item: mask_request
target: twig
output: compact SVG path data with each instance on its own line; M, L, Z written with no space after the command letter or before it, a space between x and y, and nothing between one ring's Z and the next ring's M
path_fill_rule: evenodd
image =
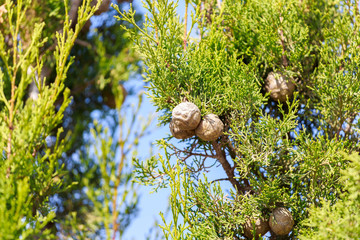
M243 188L240 184L235 178L234 173L234 171L229 163L226 158L225 153L221 148L221 145L215 141L212 141L211 143L213 147L216 152L216 159L218 159L226 173L229 179L229 180L236 190L241 193L244 193L244 189Z
M237 156L235 147L234 147L229 139L229 136L227 135L223 135L221 139L225 142L230 155L233 160L236 159ZM243 188L243 192L248 191L252 189L248 179L244 178L240 178L239 180L245 182L243 183L247 186ZM238 166L238 165L237 161L234 161L234 165L231 170L233 172L235 171Z
M212 183L220 181L226 181L231 179L228 178L219 178L221 179L216 179L210 182Z
M236 150L234 146L232 145L231 141L230 141L228 136L222 135L225 136L221 139L225 139L224 140L228 149L230 155L232 159L235 159L237 155L236 154Z
M86 47L91 48L95 50L91 44L83 40L77 39L75 41L76 44Z
M284 67L287 67L288 66L288 62L287 58L285 54L286 53L285 42L285 38L283 32L282 25L280 29L279 32L282 48L282 63ZM283 18L280 12L280 23L282 24Z
M187 26L188 10L188 0L185 0L185 9L184 22L185 20L184 27L184 37L183 42L184 46L184 50L186 50L187 40Z
M112 239L115 240L116 238L116 234L118 230L119 225L117 222L118 214L117 210L118 188L120 184L120 181L125 161L125 156L126 156L124 152L125 147L122 143L124 142L123 138L122 129L123 131L123 126L119 121L120 132L118 142L118 146L120 146L120 152L121 150L120 157L120 161L116 177L116 181L115 181L113 189L114 189L113 201L112 203L113 207L113 211L112 215L113 219L112 218L113 224L113 235Z
M16 76L18 69L17 57L18 43L17 45L18 40L17 36L19 31L20 26L20 18L21 20L23 15L20 15L20 6L17 6L16 25L13 31L11 31L12 38L14 42L13 47L13 66L14 68L12 72L11 85L11 95L10 104L9 115L8 124L9 132L7 146L7 158L10 162L9 166L7 170L6 177L9 178L11 170L10 166L12 161L12 136L14 128L14 121L15 113L14 115L15 107L15 96L16 80Z
M198 146L198 142L196 141L192 144L190 149L182 150L174 146L172 146L172 148L174 151L175 152L171 155L174 155L179 159L186 164L186 160L191 157L194 156L202 157L204 158L195 165L199 168L192 170L192 173L197 173L203 170L207 172L209 170L206 170L210 168L215 164L211 164L211 166L207 166L205 165L205 161L209 158L216 159L216 155L214 153L210 154L209 155L205 149L205 154L203 153L199 153L192 151ZM182 156L182 154L185 154L185 156Z
M159 26L155 25L155 32L157 45L159 45L160 41L159 43L158 28L158 27ZM152 9L153 13L152 13L155 20L156 15L155 12L155 1L153 5L152 4Z
M70 10L68 14L71 21L71 28L73 28L74 29L77 22L78 11L78 7L79 8L81 4L81 0L72 0L71 2L71 6Z

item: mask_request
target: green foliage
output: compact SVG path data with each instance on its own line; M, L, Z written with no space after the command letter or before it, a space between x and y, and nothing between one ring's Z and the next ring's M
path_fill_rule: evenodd
M153 15L154 19L145 18L144 29L156 29L149 34L141 30L139 37L133 35L135 43L147 66L145 80L150 84L149 89L153 97L152 99L159 110L167 110L162 117L162 123L170 122L169 110L173 108L184 99L193 102L198 106L203 114L211 112L220 115L224 114L236 109L243 113L248 113L250 110L249 105L260 106L263 99L259 91L259 85L252 66L239 63L235 55L228 55L227 44L228 40L222 33L222 29L212 27L207 37L200 42L183 40L183 29L176 12L176 4L168 1L161 3L148 1L147 10L152 14L155 8L159 13ZM131 19L135 13L130 11L123 19L135 24ZM201 18L198 12L192 16L194 23ZM221 22L222 18L218 17L217 21ZM184 41L187 43L185 52Z
M334 22L334 26L326 32L326 39L321 49L320 54L321 59L316 80L314 82L314 94L319 101L315 105L322 115L318 120L330 137L336 136L339 140L340 132L344 133L346 138L350 137L353 133L349 132L353 125L358 111L359 101L359 92L360 82L357 75L357 71L359 67L359 55L358 51L359 41L359 35L354 33L354 28L352 25L351 16L345 14L344 18L337 18Z
M41 20L52 18L59 19L67 15L67 2L51 1L45 6L50 12L42 11L43 7L40 2L7 0L4 4L6 11L2 12L2 23L0 35L0 96L1 103L0 122L1 172L0 214L1 218L0 239L21 239L40 238L49 239L54 237L47 227L55 217L55 213L49 205L49 197L70 187L72 185L63 186L60 179L64 173L64 166L60 165L58 160L67 149L66 138L59 137L63 130L57 126L62 122L65 110L71 101L69 89L65 88L64 81L73 59L69 57L71 49L83 25L88 21L100 4L90 8L90 0L86 1L79 9L79 15L75 29L71 29L69 17L64 17L62 31L55 32L52 26L46 26ZM46 60L42 52L49 43L49 36L55 36L54 47L54 63L56 67L56 77L50 85L40 74ZM36 99L25 94L32 80L35 84L39 92ZM21 28L25 24L29 24L28 17L33 24L34 28ZM39 11L44 15L38 18L35 11Z
M110 9L99 17L81 20L81 10L79 13L77 7L85 8L86 1L49 1L35 0L27 1L28 7L22 10L25 14L24 21L20 22L19 27L20 38L23 48L27 49L34 28L29 27L41 22L42 29L41 36L44 40L38 50L42 66L37 69L32 62L33 72L28 77L26 85L21 93L23 102L31 101L32 80L44 79L37 82L36 90L40 87L46 88L59 83L57 101L49 101L50 93L46 95L42 92L42 100L52 112L44 118L43 109L34 108L30 102L27 106L28 115L17 127L29 142L34 141L28 133L32 131L42 131L43 127L52 126L45 130L47 135L38 138L47 145L38 142L36 154L45 154L45 149L50 148L52 152L55 140L62 148L54 158L55 166L57 170L54 174L57 183L55 188L46 193L46 197L38 200L46 203L45 209L52 209L53 219L44 227L38 228L53 233L48 237L58 234L75 238L80 237L97 237L102 236L106 219L104 215L107 209L110 214L119 214L117 230L122 234L134 216L137 210L136 206L137 196L127 204L131 207L119 208L115 211L105 208L102 195L108 196L101 190L111 188L103 183L103 175L100 170L100 162L117 166L116 158L102 160L102 152L97 156L88 152L94 145L90 132L93 127L94 113L102 115L97 119L103 124L107 125L113 138L117 143L120 117L122 122L129 122L123 117L131 115L131 121L139 122L139 115L135 117L130 114L129 102L124 102L127 95L133 95L139 89L123 85L132 75L138 72L138 57L129 47L131 42L124 38L125 31L117 26L113 17L115 11ZM63 77L60 81L54 51L58 42L56 35L62 33L63 23L67 22L68 32L76 31L76 36L69 41L64 41L64 45L71 43L70 55L75 57L71 59L71 65L59 64L65 67ZM118 187L119 191L118 196L122 196L125 186L136 195L136 191L130 183L131 175L126 173L120 178L128 180L120 182ZM5 39L4 48L12 49L12 40L9 36L10 32L5 20L0 27ZM11 86L10 81L4 80L4 95L8 100L11 96ZM89 194L84 190L90 186L97 190L98 198L90 199ZM103 154L114 154L120 151L114 144L110 151ZM106 227L108 231L113 231L112 221ZM35 119L39 125L34 126L28 122ZM7 131L0 138L7 139ZM61 89L66 89L66 95L62 94ZM137 23L140 19L140 15L136 15ZM89 31L91 23L95 27ZM135 139L138 143L141 134ZM65 53L65 59L70 60ZM95 5L92 0L90 6ZM0 107L4 105L0 100ZM80 155L84 161L79 160ZM49 156L44 156L45 161ZM118 114L121 108L122 114ZM29 128L35 126L35 130ZM118 204L123 202L119 200Z
M121 237L133 218L137 212L138 197L136 184L132 181L133 177L131 159L137 157L137 147L141 139L147 132L148 127L151 122L151 118L139 120L139 112L142 101L142 95L140 94L137 106L131 106L132 114L131 116L124 114L130 112L128 107L124 107L118 110L117 126L114 128L108 128L96 121L91 129L91 138L89 142L86 146L86 151L80 154L82 168L87 169L84 173L76 176L88 203L81 206L78 211L73 211L70 215L66 216L67 223L62 223L65 228L60 231L63 236L85 239L93 238L110 239L117 237ZM95 175L100 183L92 181ZM106 231L106 236L100 231L102 230ZM124 96L117 95L118 99Z
M146 134L150 119L142 121L139 112L142 101L141 93L136 101L138 105L134 107L125 102L127 95L133 95L138 89L125 88L124 84L134 72L138 72L138 57L130 47L131 42L124 38L125 31L114 24L114 10L107 10L108 1L51 1L35 0L13 1L7 0L0 8L0 146L2 151L0 168L2 172L0 179L0 239L45 239L66 238L82 239L97 238L108 239L121 237L137 212L137 188L132 181L132 167L129 160L137 155L136 149L142 137ZM99 6L106 11L107 18L90 21L90 16L99 14ZM94 112L103 114L98 118L94 116ZM96 27L89 31L92 21ZM140 15L135 15L137 23L140 19ZM100 121L93 124L95 117Z
M137 179L144 184L154 186L154 191L164 187L171 188L170 205L173 220L164 218L162 228L166 239L243 239L245 223L250 219L263 218L267 220L275 208L284 207L290 210L295 224L288 236L278 236L272 230L264 238L279 239L297 239L302 231L316 226L320 230L313 233L316 240L325 230L320 225L322 215L310 215L312 225L307 224L310 208L337 210L337 204L342 204L344 187L340 180L340 172L348 166L348 160L339 152L350 153L359 150L359 114L360 110L358 62L359 8L357 1L286 1L280 0L252 1L185 1L185 17L181 20L177 13L178 2L166 0L145 0L144 5L148 12L142 27L136 25L134 9L124 12L116 8L121 15L118 19L133 25L139 30L139 34L125 26L146 66L144 78L149 84L149 94L158 110L162 112L160 123L165 125L171 121L171 111L178 104L185 101L193 102L199 107L202 117L208 113L217 114L224 124L224 134L215 141L207 142L195 136L177 143L170 137L157 141L164 154L142 162L135 160ZM288 100L282 103L271 98L265 87L267 76L272 72L279 72L296 85L296 92L288 95ZM359 237L356 222L351 220L349 238ZM216 166L221 166L225 173L225 178L217 171ZM338 212L345 218L347 209ZM348 189L351 196L357 189ZM190 5L191 18L187 18Z
M341 195L340 199L334 205L327 201L322 202L322 207L315 207L311 208L309 218L305 221L305 226L310 227L303 230L300 239L357 239L360 235L360 216L359 212L360 202L360 174L360 159L358 154L353 154L347 157L351 162L347 169L342 172L341 181L344 191Z

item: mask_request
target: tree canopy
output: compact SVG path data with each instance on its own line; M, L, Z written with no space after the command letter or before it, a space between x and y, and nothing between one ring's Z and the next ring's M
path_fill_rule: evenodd
M322 0L185 0L184 16L179 16L179 1L161 0L143 0L147 13L143 18L132 8L125 8L126 1L92 0L51 1L35 0L6 0L0 3L0 147L2 152L0 164L0 239L120 239L137 212L139 198L135 182L153 187L154 193L161 188L169 188L170 217L160 213L163 222L160 226L165 239L353 239L360 238L359 140L360 84L359 72L360 18L358 1ZM131 75L143 73L149 96L160 115L159 124L169 126L169 137L157 140L157 146L163 153L144 160L137 156L139 141L148 131L150 119L140 120L141 94L133 106L127 100L129 95L136 95L136 90L126 83Z
M2 152L1 162L0 193L1 204L0 211L0 239L42 239L69 238L84 239L100 237L104 239L121 237L136 213L138 200L137 191L131 181L132 176L130 160L135 154L139 140L144 134L149 121L139 122L140 95L135 107L125 101L127 95L136 95L138 90L124 84L132 74L138 74L138 58L130 48L131 42L124 37L125 31L118 26L113 16L117 12L110 8L110 0L100 1L49 1L35 0L13 1L7 0L0 5L0 145ZM127 1L120 0L116 2L122 7ZM137 22L142 18L136 15ZM98 117L92 116L97 111Z
M360 82L358 73L359 23L359 3L355 1L270 0L264 1L212 1L185 0L184 19L177 14L178 1L157 1L147 0L143 2L149 13L142 27L134 23L134 11L120 12L121 20L130 22L139 32L127 28L138 52L146 65L145 81L149 82L149 94L161 115L160 124L170 124L172 136L158 141L159 147L164 149L165 154L136 164L137 178L139 182L159 188L166 187L171 189L170 201L172 213L172 220L165 219L162 228L166 239L238 239L263 237L273 239L296 239L303 235L315 239L324 233L323 220L316 215L317 211L335 211L348 197L342 200L345 189L341 182L341 170L346 168L349 162L345 155L359 152L359 92ZM221 136L215 135L215 139L205 137L201 131L216 131L216 118L220 119L223 127ZM358 220L354 216L349 227L355 230L346 237L345 232L340 230L346 240L358 234ZM215 178L210 174L218 165L223 168L224 174ZM190 127L190 119L196 119L197 110L201 116L195 127ZM193 103L199 110L182 107L185 102ZM306 234L317 228L319 235ZM232 188L227 188L223 181L230 181ZM355 205L360 200L351 194ZM308 218L310 209L322 209L312 210L314 215ZM172 137L179 138L178 142L170 141Z

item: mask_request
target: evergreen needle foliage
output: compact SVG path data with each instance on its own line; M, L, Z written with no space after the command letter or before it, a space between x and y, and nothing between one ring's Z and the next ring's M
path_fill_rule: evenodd
M15 1L8 0L0 2L0 144L1 152L0 171L0 239L120 239L137 212L138 196L130 162L137 154L137 147L148 129L151 119L142 119L139 113L142 102L142 92L137 98L132 96L137 89L125 88L123 83L130 78L131 73L138 73L138 56L129 48L131 42L124 38L125 31L116 26L114 17L115 10L109 8L111 1L81 0L67 1L49 0L27 0ZM101 21L89 18L103 13ZM131 96L132 105L125 101L127 96ZM95 26L89 34L89 29L93 22ZM141 16L135 15L137 23ZM117 0L119 4L127 0ZM99 117L92 117L98 113Z
M122 12L117 8L122 20L138 28L139 34L132 28L127 30L146 66L145 81L149 83L149 94L161 115L160 124L170 123L172 110L180 103L186 101L192 102L200 109L202 118L209 113L217 114L225 125L223 135L214 141L204 141L196 136L175 143L171 137L157 141L159 146L165 153L144 162L135 161L138 182L154 186L154 191L163 187L171 188L170 203L172 219L167 219L162 215L164 223L162 227L165 239L258 239L263 234L254 230L256 220L263 219L266 232L265 239L298 239L301 232L314 239L342 239L359 238L359 218L350 216L350 212L356 211L358 188L342 184L340 171L348 166L349 160L342 154L357 153L359 149L360 80L358 70L359 64L360 28L359 1L321 0L261 0L240 1L236 0L185 0L184 20L177 13L178 2L167 0L146 0L142 2L148 13L142 27L138 26L134 19L135 11ZM269 231L268 219L274 218L273 210L282 206L289 210L294 224L286 234L279 233L273 226ZM273 93L281 93L281 89L268 90L268 78L273 73L284 78L296 87L296 91L285 96L286 101L274 100ZM335 213L336 218L349 224L346 231L338 230L326 235L324 223L328 217L325 212ZM351 179L360 173L355 162L344 176ZM223 170L223 176L211 174L219 165ZM338 227L329 220L330 228ZM230 182L231 188L226 185L224 181Z
M139 122L139 109L142 103L141 96L129 119L125 118L131 107L122 108L127 92L118 82L128 80L130 72L136 70L136 56L126 47L129 43L126 39L109 50L109 41L100 41L101 35L93 37L97 49L95 54L88 49L77 55L76 64L83 63L89 58L89 52L97 57L99 63L90 66L85 64L76 72L96 70L96 74L84 76L80 79L74 77L72 50L75 43L90 44L77 38L84 33L84 27L90 23L90 17L110 5L108 1L103 2L90 0L78 1L7 0L0 3L0 147L1 151L0 172L0 239L50 239L67 238L86 239L101 236L108 239L121 236L136 212L137 197L136 190L132 181L131 167L128 163L130 158L135 156L139 140L145 133L150 120ZM81 109L72 98L78 92L79 85L89 86L98 84L101 90L107 89L107 93L102 96L102 104L112 108L116 115L114 129L110 131L97 122L91 130L92 137L85 144L83 140L77 145L73 143L89 126L89 120L76 122L76 134L71 134L71 123L79 115L69 116L69 109ZM67 154L72 154L79 145L88 151L78 153L77 157L81 157L82 168L88 171L84 173L73 174ZM73 195L67 198L61 198L74 189L79 189L89 202L74 210L71 207L78 197ZM97 82L84 83L84 78L95 75ZM113 37L118 41L125 31L115 31ZM58 208L54 208L54 201L62 200ZM103 95L99 91L92 94L98 98ZM95 108L91 105L86 111L90 112ZM115 55L108 58L108 51ZM120 129L120 137L115 134ZM93 178L98 178L94 183Z
M347 157L351 162L347 169L343 170L340 180L343 186L344 191L341 195L340 200L333 204L327 201L322 202L322 207L313 207L310 211L310 217L305 221L305 225L311 227L303 229L303 233L300 239L357 239L360 235L360 215L359 211L360 205L360 160L359 155L355 153Z
M90 0L83 4L79 11L79 23L74 32L70 27L69 17L65 19L63 28L61 32L56 32L56 48L54 53L56 61L56 80L48 86L40 76L44 62L40 55L40 49L48 40L43 34L45 23L37 23L27 32L19 27L27 19L25 14L31 5L31 1L19 1L15 2L8 0L4 2L5 10L1 13L6 29L0 32L0 65L0 98L1 102L0 125L0 147L2 151L0 182L1 186L0 202L0 239L28 239L37 237L46 238L52 238L49 229L43 229L55 216L54 211L48 206L48 197L61 190L61 183L58 178L63 174L63 167L59 165L58 160L67 147L64 141L59 138L63 128L56 129L62 120L64 111L70 102L69 90L64 88L64 80L72 60L68 55L83 24L93 15L95 8L90 8ZM39 92L37 99L26 97L27 88L34 79ZM57 131L55 144L51 145L47 140L54 129ZM57 100L61 97L63 101L55 108Z

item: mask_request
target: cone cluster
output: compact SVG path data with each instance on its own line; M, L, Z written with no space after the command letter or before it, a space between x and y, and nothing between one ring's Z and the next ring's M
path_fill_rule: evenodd
M201 118L201 113L198 107L194 103L188 102L182 102L175 107L172 112L172 119L169 126L172 134L175 138L180 139L184 139L189 138L195 135L205 141L211 141L215 140L222 135L223 131L224 125L217 115L213 114L208 114Z
M277 235L280 236L288 235L291 231L294 225L294 221L292 216L289 210L283 207L279 207L274 209L270 216L269 220L262 218L254 218L247 220L243 227L244 235L249 239L253 239L254 235L254 229L255 231L255 240L266 234L270 230Z

